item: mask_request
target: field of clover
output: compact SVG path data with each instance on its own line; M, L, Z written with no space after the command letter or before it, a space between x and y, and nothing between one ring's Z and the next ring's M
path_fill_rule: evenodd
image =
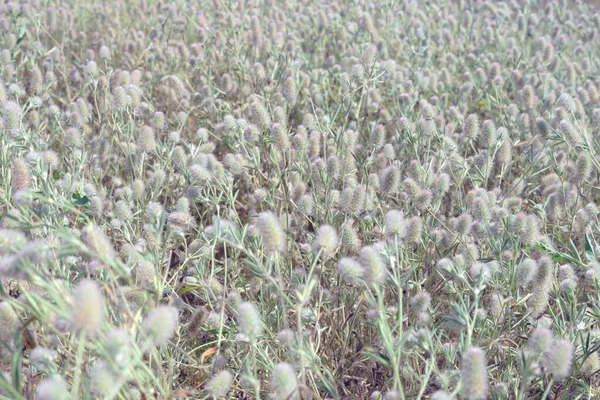
M298 0L2 0L0 10L0 399L55 399L472 400L600 399L600 10L593 2L556 0L348 0L326 1Z

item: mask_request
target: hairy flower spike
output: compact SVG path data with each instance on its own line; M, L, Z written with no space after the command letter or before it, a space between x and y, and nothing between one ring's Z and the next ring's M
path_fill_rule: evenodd
M556 340L544 355L543 360L543 364L548 374L552 375L555 381L560 381L566 378L570 375L571 367L573 360L574 347L570 341L566 340Z
M371 151L375 152L379 151L385 145L386 139L386 131L384 125L378 124L372 130L370 139Z
M96 360L92 365L90 369L90 391L96 398L109 397L114 397L120 389L119 378L112 369L110 365L104 361L100 360Z
M339 239L335 228L329 225L322 225L318 230L312 247L314 252L320 252L322 258L327 258L334 253L337 248Z
M74 330L85 332L91 336L95 335L101 329L104 318L104 298L99 286L93 281L85 279L78 285L73 302L73 309L71 319L71 325Z
M156 144L154 130L149 126L143 126L139 133L138 140L138 144L141 150L147 153L152 153L156 148Z
M538 267L536 261L528 258L524 258L516 267L515 279L515 283L521 287L527 286L533 279L536 276Z
M413 296L410 301L410 305L416 315L417 314L421 313L427 310L431 302L431 296L427 291L422 291Z
M271 137L279 150L287 151L291 146L290 138L286 129L283 125L279 123L274 123L271 127L270 131Z
M380 187L382 192L392 195L396 194L399 190L400 181L401 177L401 172L397 166L392 165L386 168L382 173L380 181Z
M387 278L387 270L384 262L379 253L379 250L374 246L365 246L360 252L360 256L359 261L363 269L365 282L368 284L377 286L383 284Z
M250 338L255 338L262 335L264 329L261 316L255 305L249 302L241 302L237 308L238 318L238 325L240 332Z
M341 259L338 263L338 272L343 280L347 283L356 286L360 284L364 272L363 268L360 263L353 259L345 257Z
M271 124L271 120L270 116L268 112L260 100L256 99L251 102L250 106L250 110L252 121L257 127L263 131L268 130Z
M285 79L283 83L282 92L283 96L290 106L291 108L296 104L297 96L297 91L295 79L291 75Z
M70 398L70 396L65 383L63 379L58 375L54 375L50 377L40 381L37 386L36 393L36 399L41 400L66 400Z
M295 371L291 365L287 363L281 363L276 365L273 371L270 384L270 390L273 395L273 400L290 400L299 398L298 387Z
M271 212L264 212L259 214L256 225L262 235L265 252L269 255L277 253L281 253L285 251L287 246L286 240L286 235L277 216Z
M534 330L530 336L528 344L531 350L537 354L541 354L549 350L553 340L552 332L548 329L543 327L539 327Z
M471 400L484 399L488 396L488 379L487 377L485 353L482 349L476 347L472 347L465 352L462 359L461 371L462 383L462 393L465 399Z
M174 334L176 328L178 323L178 311L174 306L161 305L152 310L145 318L142 325L144 331L147 336L155 345L159 346L167 344Z
M600 369L600 357L597 351L595 351L588 356L581 366L581 372L584 377L588 378L592 376Z
M0 106L2 110L1 116L4 122L4 128L7 132L12 133L19 129L23 115L23 111L20 105L13 101L4 101Z
M464 129L463 131L466 137L472 140L477 140L480 134L479 125L479 117L475 114L470 114L465 121Z
M562 119L559 124L559 130L562 136L566 142L570 145L574 147L579 146L583 144L583 138L581 134L577 128L568 120Z
M0 349L0 354L5 355L10 354L14 349L14 338L15 332L19 327L20 321L19 317L8 301L2 301L0 304L0 337L4 343Z
M482 148L491 149L496 145L497 141L497 130L495 125L492 120L486 120L483 124L481 136L479 138L479 143Z
M214 398L220 398L226 395L230 388L233 382L233 377L232 373L227 370L224 370L219 372L210 379L206 386L206 391Z
M18 157L13 159L12 166L12 172L11 185L12 189L15 193L24 190L28 189L31 185L31 175L29 167L26 160L24 158Z
M385 232L387 236L394 237L401 239L406 236L407 228L406 223L403 212L396 210L391 210L386 213L385 218Z
M82 231L82 241L94 255L111 260L115 257L115 252L111 242L102 229L97 226L89 224Z

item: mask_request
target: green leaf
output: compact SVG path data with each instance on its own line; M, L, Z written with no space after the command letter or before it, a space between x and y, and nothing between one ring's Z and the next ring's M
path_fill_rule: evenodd
M191 292L195 290L199 290L203 288L203 286L202 285L194 284L186 284L186 286L184 286L177 290L177 293L181 295L186 293Z
M389 368L392 366L391 365L388 359L383 357L381 354L379 354L367 351L364 351L363 354L369 358L370 358L378 362L384 366Z
M83 206L89 203L89 199L88 197L77 192L72 195L73 202L74 204L79 206Z
M596 244L594 239L593 236L586 232L585 237L586 238L585 245L585 251L588 263L594 262L598 261L597 260L595 253Z
M66 173L62 170L56 170L52 171L53 180L57 180L62 178L65 174Z
M13 386L16 391L21 391L21 382L22 360L22 348L21 341L17 339L17 349L14 354L12 361L12 374ZM20 331L18 334L20 340Z

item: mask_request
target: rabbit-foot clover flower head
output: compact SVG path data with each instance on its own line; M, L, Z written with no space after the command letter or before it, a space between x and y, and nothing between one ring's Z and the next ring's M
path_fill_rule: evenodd
M461 369L462 385L462 393L465 399L471 400L484 399L487 397L488 391L488 380L486 368L486 358L485 351L480 348L472 347L463 354Z
M240 333L250 338L255 338L262 335L264 328L261 316L255 305L249 302L241 302L237 308L238 318L238 325Z
M150 312L143 321L143 330L149 339L157 346L165 345L173 336L178 323L178 312L175 307L166 305L159 305Z
M222 370L212 377L207 383L205 388L208 393L214 398L220 398L226 395L230 388L233 382L233 376L231 372L227 370Z
M299 398L298 385L295 371L291 365L287 363L281 363L276 365L273 371L270 384L270 390L275 400L282 400L295 399Z
M287 240L285 232L278 217L273 212L264 212L259 214L256 225L263 239L263 246L267 255L285 252L287 245Z
M98 284L92 280L84 279L79 284L76 290L73 300L73 305L71 319L71 325L72 329L78 332L84 332L89 335L93 336L99 332L105 319L104 311L105 305L104 297Z

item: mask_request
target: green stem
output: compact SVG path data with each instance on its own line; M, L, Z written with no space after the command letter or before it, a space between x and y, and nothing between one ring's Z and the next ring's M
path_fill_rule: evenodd
M71 393L71 398L79 398L79 389L81 381L81 377L83 360L83 355L85 350L86 332L82 331L78 339L76 354L76 362L75 371Z
M551 389L553 385L553 378L551 378L545 391L543 395L542 400L545 400L549 394Z

